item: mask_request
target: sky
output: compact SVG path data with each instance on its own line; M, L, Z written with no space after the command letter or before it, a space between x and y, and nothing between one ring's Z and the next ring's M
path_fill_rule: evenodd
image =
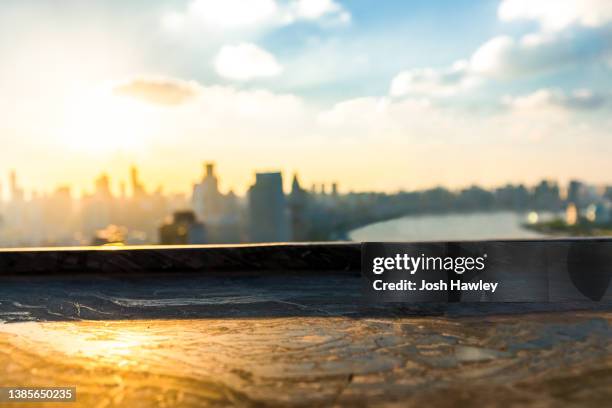
M61 1L3 0L0 7L0 179L6 187L9 169L16 169L22 186L47 193L62 184L71 184L74 193L92 189L94 177L107 171L115 187L127 177L130 164L138 165L148 189L161 185L169 192L187 192L202 173L203 161L216 161L222 189L243 192L254 180L254 171L282 170L287 183L296 171L304 184L338 182L342 191L383 191L412 190L441 185L456 189L474 184L488 187L511 182L533 184L545 177L564 182L576 178L599 184L612 183L612 2L605 0L366 1L308 0Z

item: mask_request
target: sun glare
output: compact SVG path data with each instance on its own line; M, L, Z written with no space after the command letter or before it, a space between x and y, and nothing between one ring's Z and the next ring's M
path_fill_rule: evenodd
M146 116L146 108L143 104L125 97L114 95L109 87L99 87L94 89L75 93L68 101L63 124L62 136L65 142L70 148L84 152L93 153L105 153L119 151L134 151L142 147L150 130Z

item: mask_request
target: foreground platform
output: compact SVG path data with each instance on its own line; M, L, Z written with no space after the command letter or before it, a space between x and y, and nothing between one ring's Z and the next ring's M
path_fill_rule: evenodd
M175 264L156 260L167 268L148 274L145 269L126 269L121 273L102 273L122 260L134 259L129 253L114 252L107 265L104 252L43 253L49 264L40 266L34 253L0 255L5 267L0 277L0 386L76 386L78 400L73 403L16 403L15 407L67 407L336 406L456 407L461 406L528 406L539 407L578 406L601 407L612 401L612 304L604 302L528 303L452 303L426 304L364 303L361 293L361 278L355 267L354 246L315 249L302 246L292 256L304 252L303 260L319 249L317 270L307 270L308 260L298 264L300 270L284 270L291 261L280 254L278 267L268 270L271 260L255 269L240 270L240 257L234 257L231 271L193 273L204 259L224 263L212 253L192 258L188 252L172 254ZM179 273L179 266L189 264L195 269L189 273ZM248 249L250 257L262 248ZM57 273L40 273L45 267ZM87 269L78 274L79 265ZM223 249L228 254L237 249Z
M94 321L4 324L0 328L0 376L2 384L58 386L77 386L77 401L66 406L84 407L225 406L359 406L366 405L452 407L461 406L557 406L561 405L603 407L612 399L612 346L610 342L612 312L577 312L570 314L534 314L529 316L360 318L328 317Z

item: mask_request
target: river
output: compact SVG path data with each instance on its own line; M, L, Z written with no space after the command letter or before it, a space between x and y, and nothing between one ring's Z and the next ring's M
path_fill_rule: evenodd
M350 239L356 241L424 241L457 240L513 239L531 239L544 237L544 235L523 228L522 224L527 221L527 214L507 211L485 212L462 214L422 215L412 215L373 224L349 232ZM549 218L552 214L539 214L540 218Z

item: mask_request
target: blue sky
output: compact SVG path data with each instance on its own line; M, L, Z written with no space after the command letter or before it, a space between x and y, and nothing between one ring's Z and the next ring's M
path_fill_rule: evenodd
M7 1L0 3L0 87L0 106L6 114L0 125L0 161L7 168L18 168L26 183L47 192L62 181L86 190L97 173L107 169L115 179L125 178L125 168L131 163L140 164L151 183L162 184L172 190L185 191L198 175L202 160L217 160L226 188L245 189L257 169L279 169L302 174L306 182L340 181L345 190L407 190L441 184L457 188L475 183L489 186L507 182L534 182L544 177L565 181L577 176L601 184L610 183L612 84L612 2L601 0L366 1L306 0L61 1ZM40 171L50 152L60 160Z

